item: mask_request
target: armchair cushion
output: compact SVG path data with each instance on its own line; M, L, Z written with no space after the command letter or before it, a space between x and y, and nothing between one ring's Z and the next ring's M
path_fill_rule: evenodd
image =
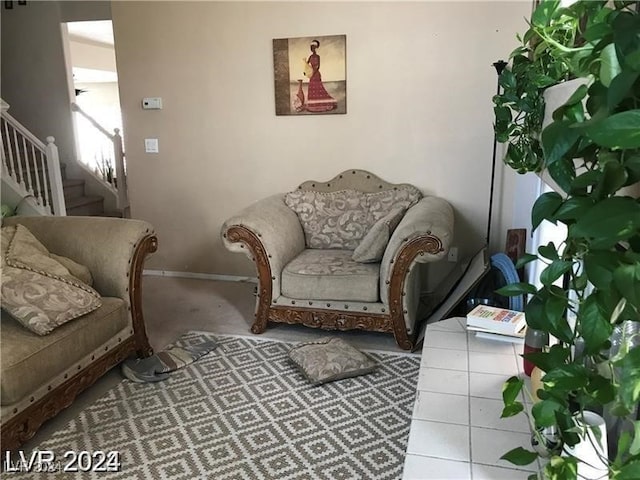
M3 312L1 321L2 333L0 340L0 350L2 370L0 400L2 405L11 405L52 380L62 372L91 352L95 350L129 325L126 305L123 299L104 297L100 308L80 318L62 325L46 336L35 335Z
M48 334L55 328L71 320L97 309L101 305L100 294L70 274L69 270L49 255L48 250L22 225L2 227L2 253L1 257L2 269L2 307L24 326L33 332L42 335Z
M405 213L405 209L401 207L396 207L385 216L379 219L368 232L353 253L352 257L356 262L367 263L380 262L383 256L390 237Z
M315 342L302 343L292 348L289 352L289 357L312 384L317 385L341 379L352 377L369 373L376 369L377 363L366 355L341 339L328 337Z
M313 190L296 190L285 195L285 202L298 216L304 232L307 248L338 249L354 250L377 221L388 214L395 208L409 208L420 200L421 194L417 189L406 187L397 187L393 189L372 193L367 193L349 189L332 192L320 192Z
M353 260L351 251L334 249L327 250L313 249L306 249L286 266L282 273L282 294L290 298L316 300L336 300L374 302L378 301L379 263L371 264L359 263Z

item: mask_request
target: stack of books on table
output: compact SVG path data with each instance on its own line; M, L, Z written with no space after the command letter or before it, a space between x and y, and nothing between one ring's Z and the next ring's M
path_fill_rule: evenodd
M515 343L523 343L525 334L526 326L525 314L522 312L484 305L478 305L473 310L468 313L466 318L467 330L476 332L476 337L510 342Z

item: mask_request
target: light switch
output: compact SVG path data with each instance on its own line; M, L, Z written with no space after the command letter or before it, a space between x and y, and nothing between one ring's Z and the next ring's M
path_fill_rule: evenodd
M142 105L143 109L162 109L162 98L160 97L145 97L142 101Z
M159 153L159 148L158 139L156 138L146 138L145 141L145 152L148 153Z

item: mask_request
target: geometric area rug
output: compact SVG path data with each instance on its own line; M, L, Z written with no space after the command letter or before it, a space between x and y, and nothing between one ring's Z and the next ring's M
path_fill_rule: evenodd
M135 383L125 379L39 446L39 450L54 450L60 459L65 451L119 451L121 464L119 472L92 472L57 474L36 473L11 475L12 478L184 479L247 480L368 480L401 478L420 365L420 356L405 353L367 352L380 365L373 373L312 387L286 356L293 344L254 337L220 335L200 332L188 332L173 345L185 347L210 339L218 343L218 347L194 363L172 373L166 381L155 383Z

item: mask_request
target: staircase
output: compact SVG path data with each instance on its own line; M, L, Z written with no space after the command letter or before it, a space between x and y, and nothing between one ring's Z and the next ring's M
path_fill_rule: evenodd
M62 182L63 192L66 208L66 215L71 216L122 216L121 212L114 212L106 215L104 208L104 197L96 195L87 195L85 192L85 180L81 179L67 178L66 173L66 165L61 163Z
M110 134L74 104L73 111L88 121L106 138L106 145L98 145L99 150L94 153L94 160L99 159L103 172L93 171L82 163L77 164L81 170L92 183L92 189L114 195L108 205L117 205L117 210L105 211L105 199L102 195L89 194L86 190L86 180L82 178L68 178L65 164L59 162L58 153L53 137L47 137L47 146L43 143L7 112L9 106L3 101L0 128L0 151L2 155L2 176L3 186L9 187L22 200L29 199L30 205L35 212L44 215L107 216L123 217L123 212L128 212L128 198L126 192L126 181L122 140L117 129L114 134Z

